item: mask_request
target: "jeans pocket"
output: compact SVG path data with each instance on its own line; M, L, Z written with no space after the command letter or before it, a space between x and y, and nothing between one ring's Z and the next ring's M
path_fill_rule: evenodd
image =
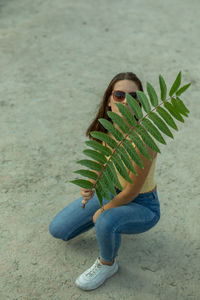
M156 190L152 192L153 196L153 198L157 201L159 201L158 194L157 195L157 190Z
M154 192L153 193L152 195L154 200L157 200L157 198Z

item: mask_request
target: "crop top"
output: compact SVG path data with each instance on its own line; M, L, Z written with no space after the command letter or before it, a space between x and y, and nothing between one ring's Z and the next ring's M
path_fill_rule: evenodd
M156 154L155 158L154 158L147 176L145 181L139 193L146 193L152 190L157 184L154 177L157 156ZM128 183L119 173L115 166L114 164L114 166L115 170L118 177L118 179L123 189L124 191L124 189ZM102 145L104 145L111 149L103 140ZM125 167L127 171L129 175L131 171L125 166ZM132 140L131 142L134 148L136 148L135 144ZM107 160L111 157L110 156L106 156ZM132 158L131 161L133 162Z

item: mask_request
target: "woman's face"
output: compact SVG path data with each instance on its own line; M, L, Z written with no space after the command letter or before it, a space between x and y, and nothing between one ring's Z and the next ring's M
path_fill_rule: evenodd
M113 91L118 90L125 92L126 93L135 92L140 89L139 88L135 82L131 80L123 79L125 80L121 80L117 82L116 82L113 88ZM118 114L124 120L126 119L123 117L118 109L118 107L114 104L117 103L121 103L128 107L128 108L133 115L135 114L133 112L128 105L126 98L119 102L117 102L113 99L113 95L111 94L109 98L108 105L110 108L111 106L111 111L112 111ZM114 126L118 128L118 127L114 122ZM126 123L127 125L127 122Z

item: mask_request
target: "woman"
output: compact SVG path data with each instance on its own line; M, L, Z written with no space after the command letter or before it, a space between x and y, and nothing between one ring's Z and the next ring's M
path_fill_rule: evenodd
M133 182L133 185L125 181L117 171L118 178L123 190L121 191L116 188L117 196L110 194L112 200L110 202L103 197L103 209L98 207L100 207L98 199L94 191L81 188L81 196L67 206L55 216L50 224L49 229L50 233L55 237L67 241L87 231L95 226L96 237L99 245L99 255L93 265L77 278L75 284L80 288L84 290L92 290L102 285L105 280L115 274L118 270L118 265L116 259L121 242L121 234L136 234L144 232L150 229L156 225L160 218L160 205L157 192L157 186L154 177L157 153L145 145L152 160L145 158L131 141L137 152L143 162L144 168L140 168L132 159L133 166L137 173L136 175L128 170L129 176ZM117 74L111 81L105 92L98 112L94 120L87 130L85 135L96 141L90 134L91 131L99 131L104 132L114 138L101 124L98 120L100 118L105 118L113 123L107 114L108 109L118 114L125 120L116 106L116 102L121 103L127 106L127 102L125 97L125 93L130 93L138 102L141 108L142 104L138 101L136 93L137 90L143 91L142 83L135 74L129 72ZM114 122L114 126L121 131L118 126ZM87 205L83 210L82 205ZM135 114L130 110L133 115ZM134 116L137 121L139 120ZM93 182L91 179L87 179Z

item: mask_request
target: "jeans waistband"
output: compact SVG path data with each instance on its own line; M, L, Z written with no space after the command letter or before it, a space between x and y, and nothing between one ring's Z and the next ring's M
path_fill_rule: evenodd
M152 190L144 193L139 193L139 195L145 195L145 194L153 192L157 190L157 184ZM120 192L120 191L116 186L115 188L118 193Z

